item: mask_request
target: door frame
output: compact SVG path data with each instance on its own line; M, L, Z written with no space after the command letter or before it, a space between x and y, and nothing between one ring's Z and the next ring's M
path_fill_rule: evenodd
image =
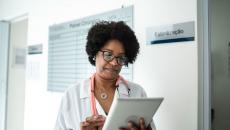
M210 0L197 0L197 27L198 47L198 130L211 130L211 67L210 38L210 24L209 19L210 13L209 8L210 10Z
M0 128L1 130L5 130L6 128L6 121L7 103L7 98L8 80L8 75L9 57L9 52L10 40L9 42L10 34L10 23L6 21L0 21L0 25L1 23L3 33L1 34L3 35L0 42L2 42L2 45L0 49L1 53L2 56L0 56L2 60L0 64L1 64L0 69L2 72L0 74L0 100L1 104L0 109Z

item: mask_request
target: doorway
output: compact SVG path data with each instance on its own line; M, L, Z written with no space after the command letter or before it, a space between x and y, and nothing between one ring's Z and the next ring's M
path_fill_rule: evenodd
M28 26L28 19L27 15L25 15L8 20L8 22L0 22L0 130L24 130L24 116L25 94L25 81L26 71L25 67L26 63L27 38Z
M230 1L228 0L211 0L210 3L210 32L211 54L211 92L212 120L212 130L230 130L230 101L229 103L230 95L230 13L229 15L230 9Z

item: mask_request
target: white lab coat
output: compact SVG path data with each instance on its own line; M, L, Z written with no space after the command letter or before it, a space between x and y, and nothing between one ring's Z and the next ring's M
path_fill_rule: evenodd
M70 87L69 88L65 93L62 99L61 105L59 111L56 123L55 128L54 130L80 130L80 122L85 121L86 117L88 117L92 115L91 109L90 106L90 79L88 79L81 82ZM138 85L128 81L128 85L130 89L129 93L127 88L123 82L119 82L119 86L115 93L115 98L120 97L146 97L146 94L143 88ZM106 115L104 111L98 101L96 99L96 108L98 112L99 115L103 115L106 116ZM153 130L155 130L155 126L153 122L151 124Z

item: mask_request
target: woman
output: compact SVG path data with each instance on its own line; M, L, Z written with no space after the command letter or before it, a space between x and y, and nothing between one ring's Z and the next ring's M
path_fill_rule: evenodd
M123 65L128 66L128 63L132 63L134 62L139 51L139 44L135 35L133 31L122 21L118 22L110 22L102 21L92 26L88 33L86 47L86 51L88 55L89 62L96 67L96 73L89 78L80 83L73 86L68 89L63 97L56 124L55 130L101 130L105 121L107 113L108 115L113 99L119 97L146 97L145 91L138 85L131 82L127 81L119 75L119 74ZM139 124L136 124L131 121L128 124L130 130L150 130L151 128L155 128L153 124L146 126L142 117ZM121 130L126 130L123 128L117 128Z

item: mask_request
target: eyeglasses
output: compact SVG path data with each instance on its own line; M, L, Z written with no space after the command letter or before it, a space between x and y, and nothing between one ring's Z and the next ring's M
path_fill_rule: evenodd
M123 56L125 55L119 56L115 56L111 53L113 52L100 50L100 53L101 51L103 55L103 59L108 62L111 62L115 57L117 62L117 63L122 66L125 65L127 65L127 57Z

